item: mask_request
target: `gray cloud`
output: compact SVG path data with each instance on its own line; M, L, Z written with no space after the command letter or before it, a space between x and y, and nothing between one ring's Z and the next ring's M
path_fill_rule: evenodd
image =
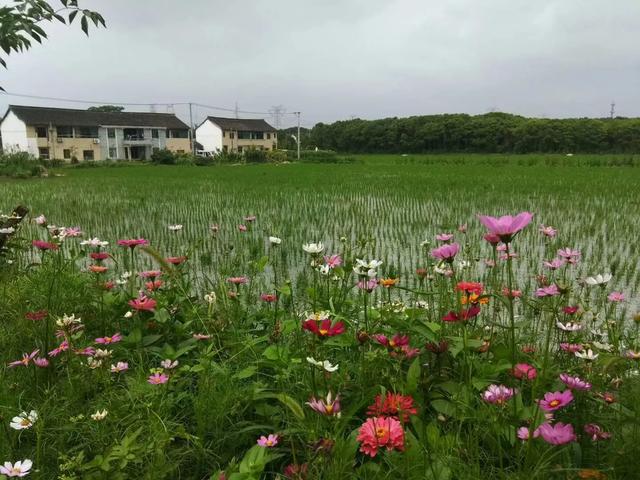
M604 116L615 98L619 115L640 115L640 54L637 49L640 39L636 24L640 16L640 3L636 0L439 0L280 0L276 1L160 0L86 0L86 6L100 10L108 22L107 30L94 30L87 39L78 28L50 27L50 40L26 53L9 57L9 70L0 72L0 84L10 91L58 97L135 102L193 102L229 107L262 111L281 103L290 111L301 109L305 125L355 116L366 118L449 112L481 113L493 109L535 116ZM60 104L11 98L13 103L39 103ZM176 107L175 112L185 117L185 107ZM198 108L196 118L208 112ZM8 98L0 97L2 108Z

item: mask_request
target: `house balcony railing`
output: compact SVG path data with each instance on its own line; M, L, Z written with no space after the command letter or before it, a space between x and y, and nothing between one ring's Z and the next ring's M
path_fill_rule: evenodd
M146 138L141 135L125 135L123 141L124 144L129 145L153 145L153 138Z

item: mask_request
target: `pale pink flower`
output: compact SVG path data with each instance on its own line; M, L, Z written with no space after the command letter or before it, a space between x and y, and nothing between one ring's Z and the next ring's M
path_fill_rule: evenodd
M546 237L552 238L556 236L557 232L558 231L551 226L540 225L539 230L542 234Z
M486 402L499 405L504 405L508 400L512 398L515 393L514 389L501 385L492 384L480 395Z
M155 385L164 384L168 382L169 378L166 374L157 372L149 376L147 382L150 384Z
M550 296L555 296L560 295L560 291L557 285L553 284L548 286L539 288L536 290L535 295L540 298Z
M497 218L495 217L480 215L478 217L481 223L488 229L490 234L497 235L501 241L508 243L512 240L514 236L529 224L533 218L533 214L528 212L522 212L515 216L508 215Z
M278 443L278 439L279 439L278 435L270 434L267 436L262 435L259 439L258 437L257 443L259 446L267 448L271 448L275 447Z
M611 302L622 302L626 299L624 293L620 292L616 292L614 291L609 294L607 298Z

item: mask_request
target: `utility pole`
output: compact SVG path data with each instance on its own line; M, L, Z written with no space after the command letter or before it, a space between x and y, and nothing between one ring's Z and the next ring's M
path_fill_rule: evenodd
M611 106L610 115L610 119L613 120L615 115L615 105L616 107L615 101L612 101Z
M299 111L297 112L293 112L296 114L297 118L297 157L298 163L300 160L300 147L301 143L300 130L300 116L301 112Z
M281 121L282 115L284 115L286 111L286 110L283 105L279 105L275 106L271 106L273 107L269 110L269 113L273 116L274 120L275 127L278 131L279 130L281 125Z
M194 130L193 115L192 108L192 104L193 103L189 102L189 106L190 128L190 140L191 152L194 157L196 153L195 149Z
M238 103L236 100L235 105L235 118L238 119L239 117L238 107Z

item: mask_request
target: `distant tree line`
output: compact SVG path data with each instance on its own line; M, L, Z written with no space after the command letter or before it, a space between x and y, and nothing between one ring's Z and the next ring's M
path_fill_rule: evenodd
M367 120L356 119L336 122L331 124L318 123L311 129L302 132L302 149L316 148L347 153L441 153L452 152L499 153L640 153L640 118L593 119L589 118L557 119L530 118L504 113L489 113L481 115L450 114ZM292 128L279 133L279 148L294 148L295 142L291 138Z

